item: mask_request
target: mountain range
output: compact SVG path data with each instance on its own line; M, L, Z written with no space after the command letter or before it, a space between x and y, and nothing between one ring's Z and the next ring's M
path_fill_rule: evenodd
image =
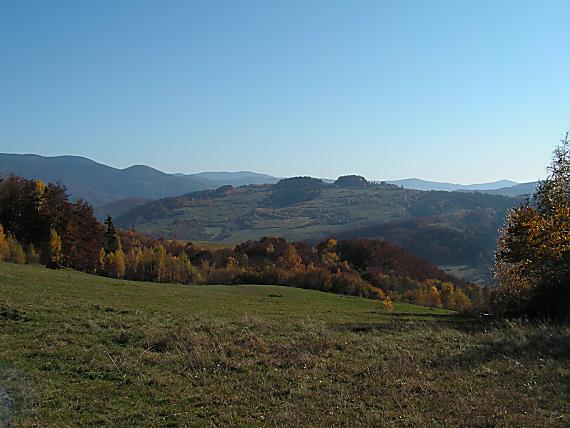
M467 185L433 182L418 179L398 180L387 182L369 182L358 176L347 176L332 180L303 177L285 179L248 171L230 172L205 172L194 174L168 174L147 166L140 165L118 169L78 156L44 157L37 155L0 154L0 175L16 174L24 177L65 184L73 200L82 198L93 204L98 219L111 215L120 227L136 229L151 236L186 240L236 243L265 236L280 236L288 239L313 241L327 237L350 238L377 238L391 241L439 266L466 267L461 274L471 280L484 279L493 256L498 229L503 222L507 211L521 200L518 196L532 192L536 183L516 183L506 180L490 183Z
M148 166L137 165L122 169L115 168L78 156L45 157L33 154L0 154L0 175L14 174L32 179L38 179L48 182L59 182L65 185L72 199L84 199L96 207L125 199L129 200L142 198L149 200L179 195L194 191L210 189L229 184L235 186L258 183L275 183L280 179L252 172L220 173L204 173L187 175L179 174L168 174Z
M281 178L249 171L228 172L224 171L214 172L202 172L194 174L169 174L144 165L136 165L122 169L114 168L83 157L75 156L64 156L48 157L32 154L0 154L0 175L16 174L28 178L40 179L47 182L60 182L66 186L72 199L85 199L95 207L119 214L145 201L180 195L196 191L211 189L226 185L238 186L254 184L276 184ZM488 183L465 185L428 181L415 178L387 182L407 189L426 190L477 192L509 196L516 196L532 192L536 183L526 183L520 184L507 180ZM327 184L335 180L323 179ZM109 203L113 204L108 208L103 208Z
M508 180L503 180L487 183L482 183L466 185L442 182L428 181L416 178L405 179L388 181L386 182L410 189L429 191L435 190L440 191L456 191L460 190L481 191L488 191L511 187L516 185L519 183Z

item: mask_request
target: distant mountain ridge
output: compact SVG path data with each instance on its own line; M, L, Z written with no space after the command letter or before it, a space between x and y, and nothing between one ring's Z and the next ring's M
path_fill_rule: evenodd
M529 182L527 183L521 183L513 186L496 189L484 190L479 190L476 192L494 195L508 196L515 197L525 195L531 195L537 189L538 182ZM464 190L469 192L473 192L473 190Z
M176 174L183 176L196 179L203 182L210 184L214 187L217 187L225 185L230 185L237 186L255 184L274 184L278 182L280 178L265 174L258 173L250 171L237 171L235 172L219 171L213 172L204 172L192 174Z
M281 178L249 171L232 172L220 171L189 174L168 174L146 165L136 165L121 169L111 167L80 156L65 156L46 157L34 154L0 154L0 175L16 174L31 179L40 179L47 182L59 182L65 185L73 200L83 198L95 207L101 207L114 202L108 209L117 216L136 206L139 202L177 196L203 190L214 189L226 185L238 186L249 185L276 184ZM464 185L428 181L415 178L400 180L386 182L409 189L477 192L509 196L516 196L532 192L534 183L518 184L512 181L504 180L491 183ZM321 179L326 183L333 183L335 180Z
M431 181L415 178L406 179L387 181L388 183L397 185L408 189L429 191L433 190L440 191L453 191L462 190L483 191L507 188L518 185L519 183L509 180L502 180L486 183L479 183L466 185L442 182Z
M32 154L10 154L0 153L0 176L13 174L32 179L38 179L48 182L60 182L66 186L72 199L84 199L96 207L120 200L145 199L150 200L164 198L202 190L214 189L223 185L234 185L274 183L280 179L268 175L249 172L202 173L186 175L166 173L145 165L136 165L121 169L111 167L80 156L64 156L48 157Z

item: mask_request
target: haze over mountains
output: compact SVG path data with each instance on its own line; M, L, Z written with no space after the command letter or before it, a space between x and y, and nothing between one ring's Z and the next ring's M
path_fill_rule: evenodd
M168 174L145 165L136 165L122 169L114 168L83 157L75 156L64 156L48 157L32 154L0 154L0 175L16 174L28 178L40 179L47 182L61 182L66 186L73 199L84 198L96 207L101 207L113 202L111 210L116 213L125 212L124 207L131 208L145 201L180 195L196 191L212 189L225 185L239 186L253 184L276 184L281 178L249 171L229 172L202 172L194 174ZM435 182L413 178L388 182L408 189L456 191L475 191L499 195L516 196L531 192L535 183L518 184L507 179L491 183L464 185ZM324 178L324 182L335 182Z
M123 169L118 169L78 156L45 157L37 155L0 154L0 175L16 174L28 178L65 184L73 200L83 198L92 204L99 220L110 214L121 227L134 228L151 236L189 240L240 242L265 236L278 236L298 240L314 240L329 236L348 238L364 237L386 239L412 251L437 265L467 266L474 273L469 279L484 278L494 251L498 227L504 222L505 212L520 200L505 197L531 193L536 183L519 184L506 180L489 183L462 185L413 179L372 183L359 176L348 176L335 180L304 178L283 180L269 175L246 171L232 172L205 172L194 174L168 174L147 166L138 165Z
M481 191L493 190L510 187L519 184L516 182L508 180L503 180L487 183L483 183L466 185L440 182L429 181L416 178L412 178L408 179L394 180L387 182L410 189L429 191L431 190L446 191L466 190Z
M227 184L238 186L245 184L277 182L278 178L251 172L225 173L206 173L186 175L180 174L168 174L147 166L137 165L122 169L113 168L80 156L67 156L47 157L31 154L0 154L0 175L15 174L27 178L40 179L46 182L60 182L65 185L73 199L85 199L96 207L124 199L141 198L150 200L179 195L190 192L215 188Z

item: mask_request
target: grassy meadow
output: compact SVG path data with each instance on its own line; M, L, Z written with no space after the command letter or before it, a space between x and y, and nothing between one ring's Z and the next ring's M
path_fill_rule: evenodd
M127 282L67 271L51 271L40 267L0 263L0 425L23 426L336 426L568 426L570 422L570 328L543 324L499 323L464 318L447 311L399 304L390 312L375 301L278 286L190 286Z

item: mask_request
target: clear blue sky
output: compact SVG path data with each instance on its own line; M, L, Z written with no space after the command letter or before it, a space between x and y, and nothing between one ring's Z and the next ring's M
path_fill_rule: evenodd
M554 146L570 124L570 0L505 1L456 0L254 1L57 1L1 0L0 5L0 152L35 153L46 155L77 154L118 167L144 163L169 172L194 172L208 170L253 170L281 176L304 175L332 177L356 172L372 179L415 177L466 183L506 178L523 181L542 177Z

